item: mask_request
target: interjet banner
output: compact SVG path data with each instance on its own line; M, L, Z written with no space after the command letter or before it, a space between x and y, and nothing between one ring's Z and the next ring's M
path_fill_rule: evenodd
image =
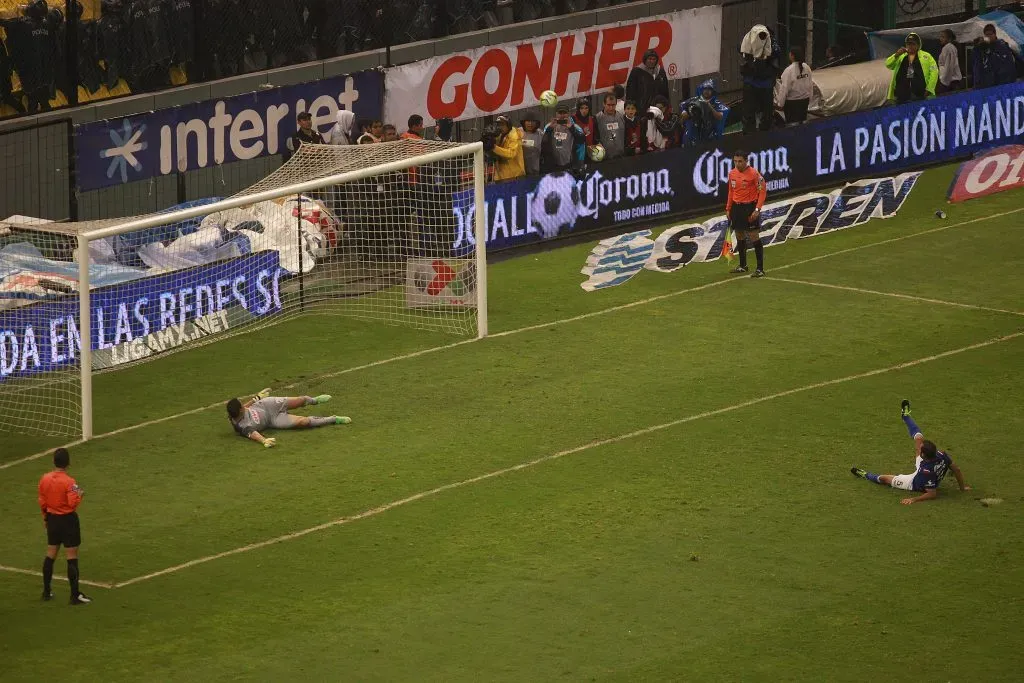
M553 89L560 98L572 98L608 90L615 85L625 85L630 68L641 62L643 54L651 48L658 52L669 79L680 79L720 71L722 6L709 6L675 12L660 17L609 24L541 37L519 43L507 43L424 60L386 70L386 89L385 115L388 121L401 125L413 114L423 115L429 125L438 118L447 117L457 120L506 112L538 104L540 93Z
M765 246L781 244L789 239L807 238L864 224L872 219L894 217L906 200L921 174L917 173L902 174L894 178L860 180L827 194L809 194L765 205L762 210L760 237ZM589 256L581 272L589 278L580 285L587 292L623 284L643 269L665 273L673 272L690 263L714 261L722 255L729 222L724 214L700 224L678 225L663 231L656 240L650 240L651 230L636 231L601 241Z
M297 130L296 115L304 111L310 111L315 126L324 134L334 125L337 112L342 109L356 112L358 117L380 118L383 97L383 75L378 71L366 71L351 75L334 77L315 82L260 91L223 99L206 101L120 118L75 126L78 187L83 191L264 156L284 153L287 141Z
M733 135L695 147L675 149L589 165L575 176L564 173L492 184L486 188L488 250L496 250L629 223L640 229L656 226L681 213L724 208L734 152L741 148L767 181L769 203L777 194L798 192L882 173L894 174L911 167L952 160L995 147L1024 142L1024 82L823 120L747 136ZM473 247L473 211L470 193L456 195L454 255L463 256ZM1014 156L986 161L981 176L961 173L965 182L973 177L986 184L992 170L1014 175L1020 170ZM1008 174L991 183L1009 182Z
M91 323L94 367L98 369L111 367L172 350L202 337L219 334L245 321L277 313L282 309L280 282L283 273L277 251L264 251L236 259L155 276L91 291L92 317ZM0 313L0 384L9 379L59 370L76 364L82 345L78 322L78 296L67 296L60 300L30 305Z

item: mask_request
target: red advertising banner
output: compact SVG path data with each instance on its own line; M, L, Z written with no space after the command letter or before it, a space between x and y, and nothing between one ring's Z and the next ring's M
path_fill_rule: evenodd
M1007 145L990 150L962 164L954 177L949 189L948 198L951 202L959 202L1016 188L1024 187L1024 145Z
M553 89L560 98L572 98L609 90L613 85L624 85L631 68L641 62L643 54L651 48L658 53L669 79L681 79L720 71L722 6L709 6L674 12L660 17L589 27L562 34L544 36L519 43L507 43L424 60L386 70L385 120L402 126L411 114L421 114L429 125L439 118L448 117L457 120L493 114L537 105L542 92Z

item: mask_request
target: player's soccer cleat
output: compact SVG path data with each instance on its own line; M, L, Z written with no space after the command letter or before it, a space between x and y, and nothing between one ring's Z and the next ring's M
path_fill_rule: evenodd
M901 412L902 416L908 416L911 414L910 401L905 399L901 403Z
M748 268L744 266L737 266L737 267L729 271L732 274L742 274L748 272Z
M344 416L334 416L335 424L349 424L353 421L350 417Z
M866 474L867 474L866 470L861 469L855 466L850 469L852 475L862 478L866 478Z
M315 406L321 404L328 402L332 399L332 395L323 394L313 398Z
M54 596L53 592L49 590L44 589L42 593L41 600L44 601L51 601Z
M70 601L70 605L83 605L91 603L91 598L80 592L77 596L73 596Z
M751 275L752 278L761 278L765 276L765 272L762 270L758 269L753 273Z

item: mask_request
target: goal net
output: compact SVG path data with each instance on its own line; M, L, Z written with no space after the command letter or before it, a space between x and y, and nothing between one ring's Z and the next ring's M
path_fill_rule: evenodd
M400 141L358 146L304 145L277 171L234 197L197 200L148 216L76 223L50 223L15 217L0 226L0 431L92 435L92 373L111 371L304 315L344 315L371 322L480 337L487 335L482 146L423 140Z

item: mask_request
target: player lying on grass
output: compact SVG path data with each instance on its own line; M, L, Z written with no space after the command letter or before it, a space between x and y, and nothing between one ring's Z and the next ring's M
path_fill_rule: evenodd
M901 406L902 417L910 435L914 439L916 455L916 470L913 474L897 475L875 474L856 467L851 468L851 474L882 485L907 491L922 492L920 496L903 498L900 503L907 505L934 499L938 496L938 487L948 471L953 471L961 491L969 490L960 469L945 452L939 451L934 443L925 439L917 424L910 415L910 404L908 400L903 400Z
M313 428L337 424L349 424L352 418L340 416L297 416L288 414L288 410L305 406L325 403L331 399L330 395L291 397L272 397L268 387L244 403L237 398L231 399L227 404L227 411L234 430L240 435L257 442L268 448L276 445L276 439L264 437L261 432L268 429L282 429Z

